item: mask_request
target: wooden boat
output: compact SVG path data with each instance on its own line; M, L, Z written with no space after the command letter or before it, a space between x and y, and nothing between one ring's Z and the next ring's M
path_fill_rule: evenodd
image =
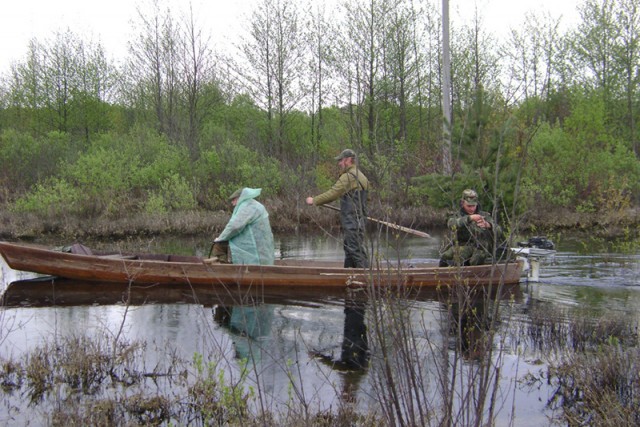
M96 255L80 244L73 252L57 251L31 245L0 242L0 252L10 268L63 278L88 282L142 284L209 285L220 286L239 285L269 287L293 287L297 288L314 287L353 288L371 286L404 286L414 288L460 285L494 285L519 283L524 263L520 259L504 264L461 267L439 267L433 264L410 264L399 262L382 263L371 269L342 268L341 263L309 260L279 260L274 266L221 264L208 262L203 258L195 256L143 254L131 255L118 254Z

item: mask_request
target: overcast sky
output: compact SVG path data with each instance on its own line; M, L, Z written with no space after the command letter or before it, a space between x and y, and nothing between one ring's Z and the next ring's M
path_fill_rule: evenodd
M140 0L3 0L0 22L0 39L2 43L0 50L0 73L5 73L13 61L24 61L29 40L33 38L46 42L56 32L68 29L81 36L83 40L100 40L110 57L121 58L126 54L128 36L132 33L131 21L137 19L136 8ZM515 27L522 22L527 11L549 11L553 17L563 16L564 24L575 23L578 18L576 7L583 0L537 0L529 2L524 0L450 0L451 20L466 19L472 16L476 4L482 12L487 28L499 36L506 35L510 27ZM257 0L192 0L193 6L202 28L209 29L216 40L236 34L239 28L247 23L247 17ZM165 4L171 4L176 19L189 4L188 0L159 0ZM442 0L430 0L440 11ZM312 0L326 3L328 0Z

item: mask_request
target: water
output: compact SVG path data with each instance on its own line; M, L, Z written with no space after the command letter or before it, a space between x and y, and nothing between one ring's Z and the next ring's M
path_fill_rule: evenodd
M224 361L226 375L237 378L243 359L255 359L247 381L264 392L264 398L269 408L284 408L293 401L303 400L318 411L330 411L342 404L356 400L363 411L379 407L375 371L382 345L377 341L362 342L362 330L371 330L376 308L360 296L338 292L274 295L232 295L206 294L195 302L192 295L178 295L166 289L147 290L134 306L124 305L125 289L105 291L88 285L76 292L76 300L63 299L64 287L62 283L58 288L60 298L54 306L33 296L20 301L12 300L10 306L0 310L0 360L24 360L30 352L47 342L61 343L69 337L87 336L106 341L146 342L141 370L168 371L178 359L188 365L196 353ZM586 255L571 247L560 247L554 257L543 262L539 283L523 282L501 300L504 307L504 329L527 325L531 308L542 304L567 309L578 307L590 310L594 317L613 312L625 315L636 323L640 300L640 255L599 252ZM552 391L547 387L531 390L517 385L527 372L540 372L540 354L532 347L524 347L501 336L491 345L502 350L501 409L497 425L540 425L548 423L544 406ZM415 345L425 349L434 343L449 342L450 354L455 345L455 337L442 330L443 304L436 295L407 301L407 314L416 330ZM281 235L277 240L277 257L342 259L341 241L330 237L307 238ZM157 239L88 244L95 247L206 255L209 249L207 240L194 238ZM380 257L436 261L440 242L437 237L431 240L407 237L374 246ZM31 411L26 400L16 394L4 393L3 406L11 409L0 413L0 424L44 424L49 411L46 400L40 404L40 410ZM24 274L11 271L3 266L3 289L12 281L26 278ZM422 355L428 375L436 376L436 363L426 350ZM463 370L479 369L477 354L463 359ZM357 351L365 346L369 352ZM43 289L51 289L46 281Z

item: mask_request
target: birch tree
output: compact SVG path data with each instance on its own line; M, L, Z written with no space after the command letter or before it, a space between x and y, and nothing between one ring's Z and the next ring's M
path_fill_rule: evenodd
M615 57L616 53L616 44L620 34L620 29L615 21L614 0L587 0L579 9L582 21L571 36L574 66L577 81L592 88L601 90L604 101L609 105L611 101L611 95L615 93L619 85L619 67Z
M115 67L108 61L102 45L84 41L71 31L56 32L51 39L43 42L34 39L30 43L26 61L14 64L11 70L10 86L8 97L10 104L21 119L19 127L40 134L53 130L75 134L82 134L87 141L92 134L108 130L111 126L108 116L104 114L106 103L115 96L116 78Z
M560 20L552 18L549 14L542 15L534 13L527 13L523 24L511 30L508 41L501 51L506 59L507 81L505 89L505 98L513 103L534 98L547 96L553 88L553 78L558 76L557 64L558 60L559 44L561 40L559 29Z
M308 34L308 45L310 46L309 73L311 77L310 92L311 134L311 139L314 157L318 152L323 139L323 109L327 103L327 98L332 91L332 85L330 64L334 49L332 35L336 34L336 30L327 17L326 5L322 4L314 8L309 15Z

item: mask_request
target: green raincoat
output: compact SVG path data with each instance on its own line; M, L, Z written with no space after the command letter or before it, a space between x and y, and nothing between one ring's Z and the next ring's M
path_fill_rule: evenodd
M269 220L268 213L263 205L254 199L260 195L262 189L244 188L239 197L231 217L224 229L215 241L228 241L231 253L232 263L237 264L251 264L274 265L274 242Z

